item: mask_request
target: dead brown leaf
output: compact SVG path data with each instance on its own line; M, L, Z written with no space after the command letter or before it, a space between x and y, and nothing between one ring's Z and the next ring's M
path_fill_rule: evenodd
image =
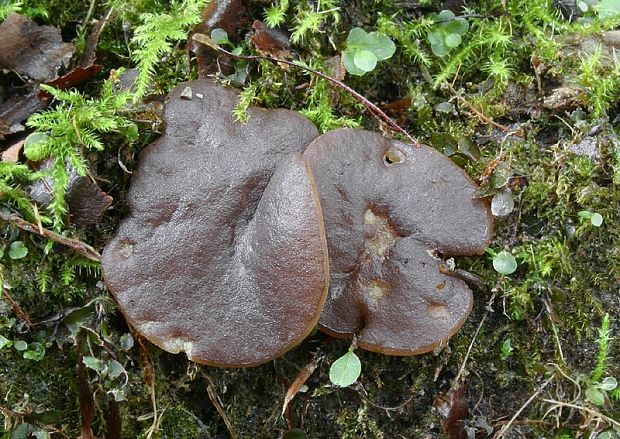
M285 397L281 414L284 415L290 403L297 394L308 379L314 372L318 366L318 365L322 357L315 356L307 365L302 368L291 385L289 387L285 396Z
M51 26L40 26L26 17L18 14L10 14L0 26L0 68L14 71L21 75L25 75L38 82L45 82L57 77L59 72L69 64L75 50L74 44L68 43L63 43L60 30Z

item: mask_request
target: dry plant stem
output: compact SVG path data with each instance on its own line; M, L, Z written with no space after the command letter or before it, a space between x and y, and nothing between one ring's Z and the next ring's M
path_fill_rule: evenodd
M366 397L361 391L355 389L356 393L359 395L362 400L370 405L375 408L389 412L390 411L398 411L405 407L413 400L416 395L412 394L409 398L397 406L392 407L388 407L382 406L373 402Z
M10 294L7 288L3 287L3 294L5 299L9 304L15 313L20 319L26 323L30 330L34 326L28 315L21 307L13 298Z
M454 386L457 386L463 374L470 354L474 344L481 329L488 315L492 309L491 307L493 303L496 296L495 291L492 296L489 300L487 304L485 313L482 318L475 332L462 363L458 373L454 381L453 380Z
M518 417L529 405L545 388L554 378L552 375L550 378L546 380L540 388L533 394L530 397L517 411L513 416L502 428L497 434L493 436L493 439L501 439L506 434Z
M207 382L207 391L210 399L226 426L229 432L231 439L237 439L237 435L233 425L232 424L220 402L217 394L215 386L209 377L203 372L201 373Z
M565 407L575 409L581 411L586 412L603 421L607 423L616 427L620 427L620 422L617 421L607 416L596 410L584 406L555 400L551 399L542 399L542 401L547 403L552 404L557 407Z
M455 90L453 86L449 84L449 89L461 103L467 107L469 111L470 111L484 123L489 124L494 126L502 131L511 133L513 130L492 120L475 107Z
M381 121L387 124L392 130L401 134L407 138L414 146L419 147L420 143L388 116L377 106L362 95L344 83L326 74L306 66L290 61L273 57L261 55L236 55L217 45L210 38L203 34L194 34L193 39L197 42L208 46L211 48L236 59L252 61L259 60L267 60L271 62L289 65L304 70L329 82L348 93L364 106L371 114Z
M81 60L80 65L85 68L91 66L95 62L97 45L101 34L110 17L114 10L114 8L110 8L106 13L103 18L100 18L93 28L87 39L87 45ZM93 13L89 10L89 14ZM85 22L83 28L87 23Z
M96 250L87 244L78 240L70 238L67 238L55 232L45 229L27 221L17 215L3 212L0 211L0 220L12 223L22 230L41 236L63 245L90 260L97 262L101 262L101 256Z

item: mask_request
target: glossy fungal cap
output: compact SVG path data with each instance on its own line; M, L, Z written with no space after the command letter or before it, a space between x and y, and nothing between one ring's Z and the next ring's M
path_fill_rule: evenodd
M443 261L438 255L452 256L481 254L489 241L492 230L492 218L485 205L473 196L477 187L464 172L436 150L425 146L420 147L389 140L378 134L362 130L339 129L318 137L309 145L304 154L313 169L323 210L330 260L330 284L328 296L319 324L320 328L330 334L342 337L357 334L359 346L367 350L396 355L412 355L427 352L442 344L458 330L468 316L472 306L472 294L465 282L440 272Z
M326 240L314 177L300 152L318 133L308 120L290 111L250 108L247 125L232 121L232 112L238 94L203 79L180 85L170 93L165 109L166 130L162 137L143 152L128 195L130 211L103 252L104 277L127 320L150 341L173 354L183 350L192 361L211 365L237 367L258 365L285 353L303 339L317 322L326 296L328 275Z

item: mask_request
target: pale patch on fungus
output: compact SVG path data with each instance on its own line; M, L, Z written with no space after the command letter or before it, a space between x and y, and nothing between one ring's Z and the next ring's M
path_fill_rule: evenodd
M365 213L363 222L366 227L367 231L364 241L366 252L371 255L376 255L384 258L388 252L394 245L398 239L397 233L391 225L390 225L386 215L376 214L370 207Z
M386 282L379 279L374 279L367 285L363 289L364 295L369 301L373 303L377 303L386 297L390 289L390 285Z
M450 312L447 305L443 303L431 303L427 305L428 315L436 319L444 319L450 316Z

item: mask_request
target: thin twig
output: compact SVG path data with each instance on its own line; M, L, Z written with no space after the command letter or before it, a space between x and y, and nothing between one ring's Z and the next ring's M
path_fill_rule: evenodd
M501 439L507 432L511 427L518 417L529 405L545 388L554 378L552 375L548 380L544 382L542 386L533 394L528 399L517 411L509 421L502 428L492 439Z
M450 83L448 86L449 89L460 102L467 107L469 111L470 111L484 123L490 124L501 130L505 132L514 133L514 131L507 127L503 125L496 122L487 116L475 107L459 93L455 89Z
M100 18L94 26L88 37L86 47L81 59L80 66L86 68L92 66L95 60L96 56L96 51L99 39L100 36L103 30L114 10L113 6L106 13L102 18ZM87 23L83 25L84 28Z
M458 385L461 377L464 372L466 365L474 344L481 329L488 315L492 310L492 305L496 296L495 291L492 296L489 300L486 306L486 310L477 328L471 341L458 373L454 381L454 385Z
M65 237L57 233L47 229L41 228L37 225L29 222L17 215L0 211L0 220L9 222L15 225L22 230L38 235L63 245L90 260L97 262L101 262L101 256L94 248L83 242L75 239Z
M420 143L388 116L376 105L359 93L341 81L317 70L311 68L300 63L274 57L261 55L237 55L230 52L216 44L211 38L203 34L197 33L193 35L194 41L207 46L219 52L236 59L252 61L259 60L267 60L276 63L280 63L292 66L306 71L330 82L350 94L359 102L374 116L381 121L387 124L390 128L406 137L414 146L419 147Z
M26 323L30 330L34 326L31 320L28 315L21 307L13 298L10 294L7 288L3 286L3 294L5 299L9 304L15 313L20 319Z
M620 422L617 421L607 416L596 410L587 407L565 402L549 399L542 399L542 401L547 403L554 404L555 406L572 408L577 410L586 412L608 423L617 427L620 427Z
M226 413L220 401L216 391L215 385L206 373L202 372L203 376L207 382L207 389L208 395L211 401L215 407L218 413L221 417L227 428L229 432L231 439L237 439L237 435L233 425Z
M397 411L403 408L409 404L413 400L416 395L414 394L410 395L410 397L400 404L396 406L391 407L387 407L377 404L373 402L364 395L359 390L355 389L356 393L360 396L361 399L375 408L387 411Z

